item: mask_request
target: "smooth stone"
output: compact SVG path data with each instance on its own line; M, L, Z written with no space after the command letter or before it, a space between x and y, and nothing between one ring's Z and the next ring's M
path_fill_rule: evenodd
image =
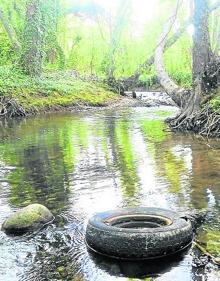
M40 228L54 219L54 218L53 214L49 211L49 209L44 206L40 204L32 204L18 211L13 214L7 219L6 219L2 225L2 230L6 232L8 234L13 234L17 235L26 233L27 232L34 231Z

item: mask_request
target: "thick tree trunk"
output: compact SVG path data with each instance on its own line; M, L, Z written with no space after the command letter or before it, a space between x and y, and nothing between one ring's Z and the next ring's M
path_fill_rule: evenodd
M191 97L188 102L185 109L183 111L184 115L188 116L194 112L200 109L201 100L203 95L205 91L205 73L211 57L211 51L208 28L208 7L207 0L194 0L195 5L194 10L194 20L195 32L193 38L193 89ZM157 75L159 79L161 85L170 96L176 103L179 107L183 108L183 104L181 101L181 97L183 97L184 90L174 83L167 73L164 66L163 61L163 54L165 43L166 38L169 31L172 27L173 23L174 14L168 21L165 26L163 31L159 39L155 54L155 63Z
M6 32L7 32L9 38L16 51L20 51L21 50L21 46L18 40L17 41L17 37L15 31L8 20L2 9L0 7L0 19L4 27Z
M27 74L31 76L40 76L42 72L43 53L43 49L45 32L44 28L42 10L41 11L42 5L42 0L28 0L26 8L26 19L25 26L23 34L22 47L22 55L20 59L20 64L23 71Z
M195 5L194 10L194 19L193 23L195 27L195 31L193 37L193 80L194 82L197 78L202 79L203 74L211 59L211 47L209 35L208 24L208 4L207 0L194 0Z
M189 101L186 108L185 113L187 117L199 111L200 110L202 98L206 91L207 85L206 76L206 72L212 57L211 47L209 35L208 24L208 16L209 18L208 9L208 0L194 0L194 18L193 22L195 30L193 37L193 82L192 97Z
M195 30L193 38L193 69L192 73L193 79L193 86L190 97L185 107L181 111L179 115L172 119L167 120L170 126L173 130L188 131L193 131L202 135L209 136L220 136L220 131L219 125L220 121L220 115L212 111L208 105L201 109L201 105L207 97L207 93L213 88L212 86L216 87L215 79L219 76L219 67L218 62L211 52L208 25L208 0L194 0L194 24ZM162 76L160 79L163 83L163 87L167 88L167 92L172 91L178 95L178 88L169 81L164 73L160 69L161 61L162 57L161 46L159 46L156 51L156 55L159 54L157 64L158 64L157 69L158 74Z

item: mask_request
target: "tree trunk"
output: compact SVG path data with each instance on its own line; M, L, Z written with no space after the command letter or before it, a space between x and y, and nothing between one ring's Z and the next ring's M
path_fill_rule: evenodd
M193 22L193 18L191 17L180 25L182 26L167 40L166 41L164 47L164 51L165 51L169 48L174 44L175 44L178 39L182 36L187 29ZM140 65L134 74L126 79L126 80L137 81L142 72L154 64L154 53L152 56L147 59L146 60L143 64ZM209 13L213 12L214 11L220 7L220 2L218 1L209 8Z
M17 37L15 31L8 20L2 9L0 7L0 19L4 27L6 32L7 32L9 38L16 51L20 51L21 50L21 46L18 40L17 41Z
M159 38L155 53L155 57L154 59L157 77L158 77L160 84L164 89L167 93L173 100L176 104L178 106L181 108L185 105L184 104L182 97L183 92L184 94L184 89L180 88L169 76L165 69L165 67L163 61L163 53L165 48L166 40L167 37L176 19L177 7L174 11L172 16L169 18L164 27L164 29Z
M208 26L208 16L209 18L208 9L208 0L194 0L194 18L193 22L195 30L193 37L193 74L192 72L193 80L193 86L192 95L193 97L187 105L187 116L188 116L200 110L201 100L202 102L202 97L206 91L206 71L208 66L211 61L212 54L211 49Z
M42 72L43 54L43 49L45 32L44 27L43 21L42 6L42 0L29 0L26 5L26 20L23 34L22 47L22 54L20 60L20 64L23 72L31 76L40 76Z
M213 87L217 87L216 79L218 78L219 72L219 62L213 55L211 51L208 26L208 0L194 0L194 24L195 30L193 38L193 69L192 73L193 79L193 86L190 97L179 115L174 118L167 120L172 130L187 131L193 131L202 135L209 136L220 136L220 130L219 125L220 121L220 115L216 114L212 111L208 105L201 109L201 104L207 99L207 95ZM174 84L170 80L164 68L161 71L162 59L162 54L164 46L164 42L156 49L157 64L156 68L161 82L168 93L172 93L171 97L179 94L179 88Z
M193 89L191 97L183 111L187 116L200 109L201 99L202 95L205 91L205 73L211 57L211 51L208 28L208 7L207 0L194 0L195 7L194 8L194 20L195 32L193 38ZM167 22L161 35L155 52L155 63L157 75L159 79L161 85L170 96L176 103L179 107L183 108L183 104L181 101L181 97L183 96L184 90L174 83L167 73L164 66L163 61L163 54L165 43L165 41L169 31L172 27L176 11L175 11L171 18Z
M193 80L194 82L197 78L202 79L202 77L204 73L207 66L211 59L211 48L209 35L208 24L208 4L207 0L194 0L195 5L194 10L194 19L193 23L195 27L195 30L193 38Z

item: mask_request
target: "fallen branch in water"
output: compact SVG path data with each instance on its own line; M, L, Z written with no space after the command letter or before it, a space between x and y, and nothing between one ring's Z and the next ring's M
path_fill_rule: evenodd
M200 245L200 242L196 240L197 241L193 241L194 248L195 247L197 248L206 256L215 264L219 266L220 266L220 258L217 258L215 257L207 251L204 247Z

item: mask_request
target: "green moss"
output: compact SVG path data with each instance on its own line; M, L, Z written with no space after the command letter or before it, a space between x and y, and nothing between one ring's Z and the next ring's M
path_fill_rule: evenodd
M57 269L57 271L61 277L65 277L63 278L67 277L68 273L65 267L63 266L59 266Z
M64 72L44 74L41 78L31 78L15 70L0 67L0 96L4 96L8 98L13 99L28 112L35 112L43 110L46 110L58 107L65 107L77 105L83 105L100 106L108 104L108 103L119 99L118 95L107 90L100 83L94 82L87 82L73 76L69 73Z
M49 210L45 207L43 205L37 204L32 204L18 211L10 217L3 223L2 227L6 232L11 233L15 233L20 231L23 230L25 231L33 229L41 224L43 224L51 220L52 220L53 216Z
M216 256L217 257L219 257L220 255L220 231L216 231L212 230L214 231L209 231L207 234L207 251Z
M218 111L220 111L220 90L219 88L213 98L209 101L209 105L211 106L213 110Z
M217 98L213 98L210 102L210 104L213 110L214 109L216 111L220 109L220 97L215 97Z
M216 229L210 229L205 227L204 231L198 233L198 239L202 244L206 250L208 252L217 258L220 256L220 231Z

